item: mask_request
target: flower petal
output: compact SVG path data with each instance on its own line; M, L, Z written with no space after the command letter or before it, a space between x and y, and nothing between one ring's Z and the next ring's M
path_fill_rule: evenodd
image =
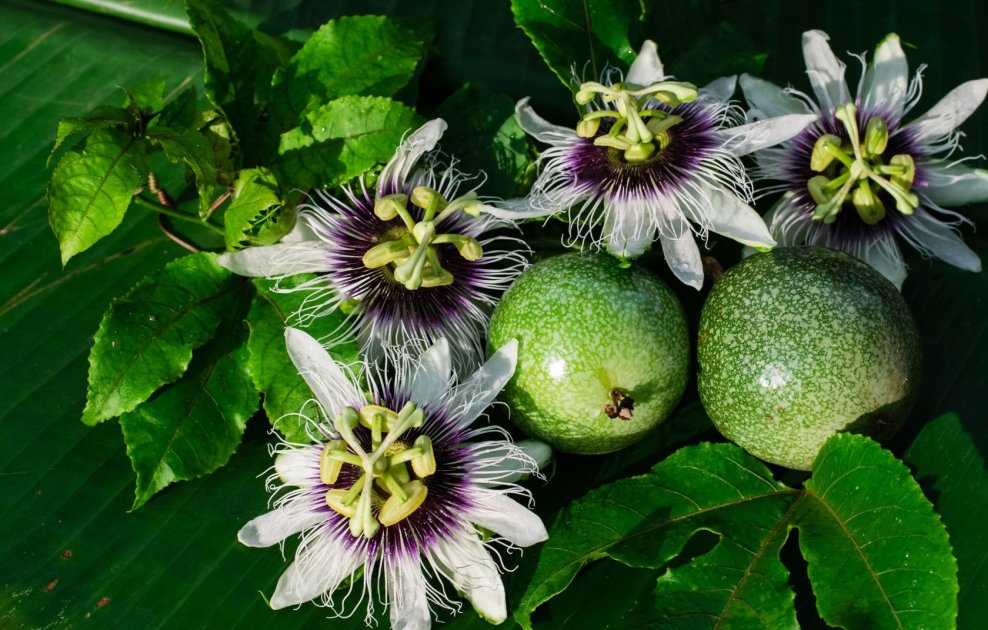
M318 341L303 331L289 327L285 332L287 350L296 368L322 406L325 413L331 418L338 414L343 407L357 404L364 398L341 368L330 356Z
M505 592L501 577L496 565L488 552L474 531L460 533L450 540L440 540L433 552L434 559L445 569L456 590L469 600L476 610L484 619L493 624L501 624L507 617Z
M659 239L661 243L665 259L674 275L682 282L699 290L702 286L704 277L700 253L691 231L687 230L677 237L660 234Z
M512 339L499 348L470 378L455 389L453 396L453 408L459 408L460 423L470 424L491 404L514 373L517 360L518 344L517 340Z
M626 258L634 258L642 255L655 238L655 229L652 227L643 207L636 207L636 204L619 205L612 201L605 215L605 220L602 228L601 237L606 246L607 251L616 256Z
M701 92L721 102L725 102L730 100L736 90L737 80L737 76L734 75L726 77L718 78L700 89Z
M656 44L650 40L646 40L642 46L635 60L631 65L625 78L626 82L632 83L643 86L647 86L665 79L664 68L658 56Z
M363 557L354 552L346 545L324 533L316 536L298 551L295 560L281 576L269 603L274 610L298 605L335 589L346 579L350 577L363 563Z
M450 388L451 366L450 350L448 342L445 338L440 338L420 356L409 386L409 393L412 400L419 404L427 404L438 400Z
M218 257L217 263L236 274L249 277L280 277L304 273L319 273L331 270L326 252L326 245L320 241L300 241L302 242L281 243L268 246L250 247L234 252L226 252Z
M304 503L293 503L292 505L276 509L253 519L241 528L237 535L238 540L246 546L257 548L268 547L278 543L291 536L325 521L325 515L313 509L309 509Z
M955 206L988 201L988 170L982 169L973 169L958 163L952 163L945 160L925 160L921 167L927 186L921 189L929 199L938 205L945 206Z
M858 254L862 260L874 268L900 290L907 276L906 266L902 259L899 248L892 236L888 234L886 243L879 244L874 244L870 247L865 248Z
M407 180L410 173L421 156L434 148L447 128L445 120L438 118L427 122L411 134L400 144L391 160L384 166L378 179L377 190L378 197L396 191L401 183Z
M735 127L721 129L713 132L722 143L722 147L739 157L780 143L790 139L798 134L808 125L814 122L818 117L814 114L787 114L773 117Z
M529 97L525 97L517 102L515 109L516 119L524 131L541 142L548 144L555 144L575 138L576 134L574 130L570 128L554 125L539 116L529 104Z
M980 105L988 93L988 79L980 79L966 82L955 88L945 96L925 114L916 119L906 127L914 132L916 140L921 142L935 140L951 132L964 122Z
M526 547L547 540L548 534L541 519L533 512L502 493L495 491L486 491L477 497L475 507L470 511L469 520L496 533L517 546Z
M893 33L884 38L876 48L874 59L869 63L862 82L861 93L864 110L872 113L881 112L888 113L896 120L903 114L908 88L908 66L898 35Z
M422 570L419 555L408 557L395 557L388 560L393 563L385 580L390 606L390 620L392 630L426 630L431 627L431 615L427 598L427 585Z
M300 487L306 487L319 483L319 470L322 451L322 446L307 445L300 447L289 447L277 452L275 460L275 470L285 485Z
M548 210L543 204L548 201L544 197L542 203L538 203L534 196L499 202L495 205L484 204L480 208L482 212L499 219L506 220L516 220L528 218L545 217L565 209L563 208L554 211Z
M756 247L774 247L777 243L772 237L762 217L753 209L732 193L722 188L712 188L707 191L707 201L701 216L690 216L690 219L704 227L745 245ZM689 208L691 215L695 213L695 209Z
M917 209L909 221L904 221L896 228L902 236L918 249L956 267L973 272L980 272L982 267L979 256L965 244L958 230L942 222L924 209Z
M803 53L808 76L818 101L825 111L829 112L839 105L850 101L849 93L845 78L845 65L836 58L828 43L830 37L821 30L811 30L803 33Z
M535 462L540 471L546 467L552 458L553 452L550 446L546 443L538 440L530 439L515 442L515 446L517 447Z
M756 110L760 117L773 117L788 114L805 114L810 113L810 108L805 103L774 84L748 74L742 74L739 80L740 86L748 103Z

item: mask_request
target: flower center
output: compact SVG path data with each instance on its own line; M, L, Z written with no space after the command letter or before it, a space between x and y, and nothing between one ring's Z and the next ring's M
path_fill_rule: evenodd
M888 193L895 202L896 210L905 215L911 215L919 204L919 199L911 190L915 174L915 163L909 154L896 154L886 161L884 154L889 140L889 131L886 121L879 116L869 117L862 138L857 123L857 110L854 104L848 103L836 108L835 115L848 132L850 145L843 144L841 138L832 134L825 134L816 141L811 157L811 170L822 174L810 178L807 183L808 191L817 204L813 217L828 224L833 223L848 197L862 220L872 226L886 217L885 206L872 189L872 183Z
M581 105L586 105L599 96L605 107L586 113L577 125L576 132L581 137L594 139L594 145L611 148L622 155L625 161L633 163L643 162L667 147L670 141L668 131L684 119L661 109L645 108L652 97L673 108L682 103L694 100L697 96L697 87L688 83L666 81L644 86L628 83L620 83L608 86L595 82L587 82L582 84L576 95L576 101ZM597 136L603 118L613 118L613 123L607 133Z
M403 194L392 194L376 200L374 208L375 215L383 221L389 221L399 216L404 224L404 229L390 230L381 237L379 243L367 251L362 258L363 263L368 269L387 268L395 280L410 290L426 287L442 286L452 284L455 278L441 266L434 246L445 243L454 245L461 256L467 260L472 261L482 259L483 251L479 242L471 236L458 234L437 233L437 227L441 222L460 210L472 216L479 216L479 200L474 191L449 202L436 190L421 186L414 189L410 197ZM415 222L408 209L409 202L422 210L422 219Z
M410 429L421 427L424 421L424 412L409 401L399 412L377 405L366 405L358 409L347 407L334 418L334 425L341 438L324 444L320 465L320 479L326 485L336 485L344 463L361 469L361 474L349 488L339 487L328 490L325 496L327 506L348 519L350 532L355 537L372 538L382 526L394 525L414 513L423 504L429 490L421 480L435 473L437 466L431 440L427 435L419 435L410 446L398 439ZM371 431L371 450L367 452L353 432L359 423Z

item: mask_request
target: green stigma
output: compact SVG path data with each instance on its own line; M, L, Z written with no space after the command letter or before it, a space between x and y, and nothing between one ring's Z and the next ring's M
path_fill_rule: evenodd
M583 83L576 94L576 101L581 105L586 105L598 97L606 104L613 104L616 109L606 108L591 111L584 115L577 125L576 132L580 137L594 138L594 145L610 148L627 162L638 163L646 161L666 148L670 141L669 130L682 121L681 117L659 109L645 108L650 99L656 99L671 107L694 100L698 94L695 86L688 83L667 81L645 86L628 83L621 83L608 86L595 82ZM597 136L603 118L613 118L613 123L606 134Z
M867 121L862 137L857 121L857 111L855 105L848 103L836 108L835 115L847 131L851 144L846 144L836 135L826 134L817 139L810 160L810 168L819 174L807 181L807 189L817 205L814 212L814 218L828 224L834 222L848 199L862 220L869 225L878 224L886 215L886 208L876 194L881 188L895 201L896 210L904 215L911 215L919 205L919 199L911 190L915 174L915 163L909 154L896 154L887 159L884 155L890 135L887 124L881 116L873 116Z
M387 232L379 240L378 244L369 249L362 257L363 264L370 269L383 268L389 271L393 279L411 291L422 287L446 286L453 283L454 277L441 266L435 247L440 244L452 244L462 257L471 261L479 260L483 255L482 247L476 239L468 235L437 233L437 225L456 212L463 212L478 217L481 205L474 191L448 202L437 190L421 186L414 189L410 197L402 194L392 194L376 200L374 210L376 216L383 221L390 221L399 216L405 226ZM421 219L417 222L408 210L409 203L421 209Z
M424 435L418 436L411 446L398 439L410 429L422 427L425 413L410 401L399 412L377 405L366 405L358 409L346 408L334 419L334 426L342 439L331 441L324 445L320 463L320 480L326 485L336 485L344 465L356 466L362 473L350 487L334 487L325 493L326 505L349 520L349 530L354 537L372 538L382 526L391 526L410 516L422 505L429 490L422 480L436 472L437 465L431 439ZM371 431L371 451L366 453L354 432L358 423Z

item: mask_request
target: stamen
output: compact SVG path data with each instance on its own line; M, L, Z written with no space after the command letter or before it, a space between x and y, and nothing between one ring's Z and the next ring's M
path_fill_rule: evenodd
M420 480L408 483L405 489L407 497L403 500L394 494L386 500L379 513L378 517L382 525L389 526L393 525L408 517L420 507L427 497L428 489Z

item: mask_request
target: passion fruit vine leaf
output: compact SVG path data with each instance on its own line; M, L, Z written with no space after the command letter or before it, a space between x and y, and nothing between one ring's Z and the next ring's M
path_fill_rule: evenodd
M211 339L224 313L231 308L239 283L230 273L215 263L215 255L201 253L183 257L171 262L161 270L146 277L128 292L111 303L100 323L89 358L90 363L86 405L82 419L84 423L92 425L134 409L160 387L181 377L191 361L193 351Z
M165 155L171 162L186 164L194 176L199 201L198 208L200 217L207 216L217 178L213 149L206 137L197 130L189 129L182 131L166 127L158 126L149 130L147 134L148 140L153 144L161 147Z
M693 535L704 529L721 537L712 550L660 576L647 618L666 625L690 620L696 627L755 624L761 627L796 627L792 590L778 553L793 527L800 528L800 547L809 564L809 572L821 616L829 623L846 627L895 628L950 628L956 616L956 567L944 527L903 464L868 438L842 433L830 439L820 453L805 489L792 489L774 480L763 464L731 444L706 444L682 449L654 467L649 474L605 485L570 505L555 521L515 618L525 627L531 627L531 613L542 603L562 591L586 563L605 556L634 567L659 568L675 558Z
M233 201L224 213L226 245L231 249L240 249L245 247L270 245L275 243L291 230L295 215L294 207L283 199L278 181L268 169L267 168L245 169L241 171L234 187Z

